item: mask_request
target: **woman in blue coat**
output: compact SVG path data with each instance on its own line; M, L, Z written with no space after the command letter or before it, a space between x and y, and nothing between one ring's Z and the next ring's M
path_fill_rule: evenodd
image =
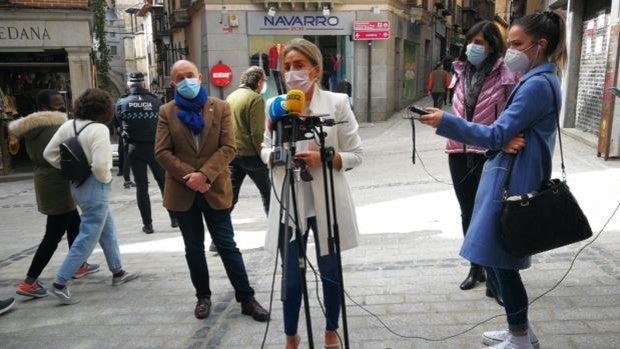
M529 268L531 261L530 257L519 258L511 255L503 248L499 237L502 202L502 186L510 161L514 156L514 162L508 190L509 195L523 194L540 188L541 184L550 178L552 156L556 135L556 116L560 108L560 86L556 70L563 68L566 55L564 18L556 12L546 11L515 20L508 34L508 49L505 56L505 63L511 71L525 73L507 101L506 107L496 122L490 125L476 124L437 109L429 108L430 114L420 117L421 122L437 128L437 134L463 143L483 147L494 153L485 163L477 194L471 222L460 255L474 263L485 266L488 275L496 280L503 300L508 322L508 330L487 332L483 333L483 343L488 345L497 344L492 348L515 349L538 347L538 340L529 326L527 315L528 303L527 294L518 270ZM520 133L528 144L524 148ZM554 93L559 105L553 105Z

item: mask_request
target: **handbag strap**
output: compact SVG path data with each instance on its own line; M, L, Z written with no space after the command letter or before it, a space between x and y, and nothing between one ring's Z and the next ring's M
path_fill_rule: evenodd
M555 118L558 137L560 149L561 162L562 178L563 182L566 182L566 176L564 160L563 155L563 149L562 145L560 125L559 120L559 110L558 106L556 93L550 80L542 73L539 73L534 75L534 76L538 75L543 77L548 83L552 93L553 99L553 103L555 111ZM516 157L516 155L512 155L508 168L508 173L504 179L502 186L502 193L504 199L506 199L508 195L507 188L511 177L513 165Z

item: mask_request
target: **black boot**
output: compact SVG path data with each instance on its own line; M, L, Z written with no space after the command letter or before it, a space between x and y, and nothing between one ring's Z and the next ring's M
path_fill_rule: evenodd
M489 279L487 279L486 282L486 296L491 298L495 298L495 299L499 305L503 307L504 305L503 299L499 293L499 291Z
M472 264L468 275L464 281L460 285L460 290L467 290L471 289L475 287L477 282L484 282L486 278L485 279L485 274L483 269L480 265Z

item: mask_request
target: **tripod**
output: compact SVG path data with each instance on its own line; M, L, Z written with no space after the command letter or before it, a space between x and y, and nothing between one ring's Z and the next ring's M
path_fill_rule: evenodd
M344 340L344 345L346 349L350 348L349 344L348 327L346 308L346 302L344 290L344 284L340 244L340 238L337 214L333 172L333 161L335 154L335 148L325 146L325 138L326 134L323 130L323 124L318 124L318 132L314 127L314 133L318 135L320 146L325 202L327 222L328 244L328 250L330 255L335 253L337 262L338 282L341 304ZM332 217L333 219L333 227L332 224Z
M279 229L279 241L278 245L282 253L283 267L281 283L281 300L284 302L288 296L286 287L288 278L289 235L290 227L289 223L293 220L294 226L294 231L298 256L298 262L300 282L302 293L307 331L309 348L314 349L311 318L307 285L306 274L307 267L306 262L306 255L300 223L300 218L297 205L297 196L295 190L295 179L292 159L296 151L297 131L298 118L291 118L291 130L288 142L289 147L285 157L286 174L285 174L281 193L282 203L280 207L279 220L280 224ZM292 198L293 217L291 216L290 203Z

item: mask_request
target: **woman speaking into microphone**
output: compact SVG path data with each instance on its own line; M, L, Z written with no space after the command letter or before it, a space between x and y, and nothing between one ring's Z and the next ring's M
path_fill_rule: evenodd
M348 95L321 90L319 85L323 70L321 52L315 44L303 39L293 39L282 53L281 68L288 88L300 90L305 94L305 103L301 111L301 116L328 115L337 123L332 127L325 127L325 147L334 147L333 171L337 218L340 236L340 249L345 250L357 246L359 235L354 207L344 172L361 164L363 152L356 119L350 107ZM312 231L316 249L318 266L321 276L326 319L325 330L325 348L340 348L337 332L341 304L339 286L339 279L336 254L329 254L327 216L324 191L324 182L318 139L296 141L295 163L303 163L313 180L309 181L296 181L294 186L297 202L300 229L303 233L303 245L305 249L310 229ZM297 243L294 239L293 228L284 229L287 233L287 238L279 239L280 225L287 220L280 216L282 201L280 190L285 179L286 166L271 166L272 152L272 136L271 131L268 127L265 132L261 158L272 167L274 188L268 218L268 231L265 244L265 248L275 254L280 244L288 243L288 257L285 261L288 271L286 282L286 290L287 296L283 303L284 330L286 335L286 349L297 348L301 340L297 332L302 293L299 273ZM267 111L278 96L267 101Z

